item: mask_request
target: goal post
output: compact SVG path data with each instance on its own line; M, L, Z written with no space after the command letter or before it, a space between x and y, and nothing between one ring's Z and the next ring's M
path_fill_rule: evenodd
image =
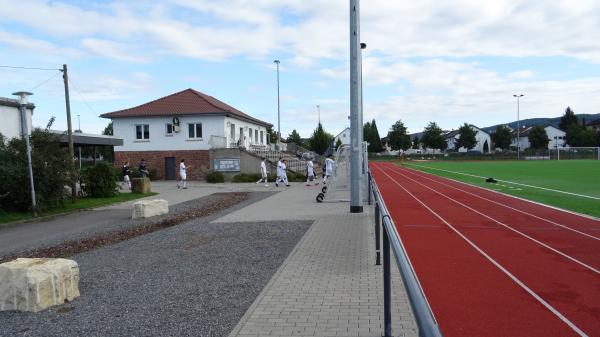
M557 160L585 159L600 160L600 147L556 147L557 155Z

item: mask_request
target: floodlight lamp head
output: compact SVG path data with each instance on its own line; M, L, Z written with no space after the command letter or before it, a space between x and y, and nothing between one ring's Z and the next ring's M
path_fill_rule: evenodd
M28 103L27 98L28 96L33 95L33 93L24 91L19 91L12 94L19 97L19 104L24 105L25 105Z

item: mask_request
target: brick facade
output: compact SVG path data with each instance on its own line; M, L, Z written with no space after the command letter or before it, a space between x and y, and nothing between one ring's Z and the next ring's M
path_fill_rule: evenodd
M161 180L165 180L165 158L170 157L175 157L175 165L176 179L179 179L179 164L181 159L185 159L186 166L192 166L187 171L187 180L204 180L206 175L210 171L209 150L180 150L178 151L115 151L115 166L122 167L125 161L129 161L131 168L138 168L140 160L145 158L147 169L152 172L156 172L154 179Z

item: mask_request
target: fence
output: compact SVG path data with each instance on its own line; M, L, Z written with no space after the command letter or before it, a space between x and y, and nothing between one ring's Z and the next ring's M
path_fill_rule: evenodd
M369 203L371 200L371 192L375 203L375 225L376 247L376 264L381 264L381 250L383 250L384 303L384 337L392 337L391 312L391 283L390 260L390 250L393 252L416 320L420 337L443 337L428 303L403 245L377 186L369 171L368 177L369 189ZM380 245L381 240L380 236L380 223L383 228L382 248Z

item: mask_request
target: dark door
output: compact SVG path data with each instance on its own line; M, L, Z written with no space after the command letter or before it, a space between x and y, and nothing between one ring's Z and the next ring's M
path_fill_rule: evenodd
M175 157L165 157L165 179L168 180L176 180L176 166Z

